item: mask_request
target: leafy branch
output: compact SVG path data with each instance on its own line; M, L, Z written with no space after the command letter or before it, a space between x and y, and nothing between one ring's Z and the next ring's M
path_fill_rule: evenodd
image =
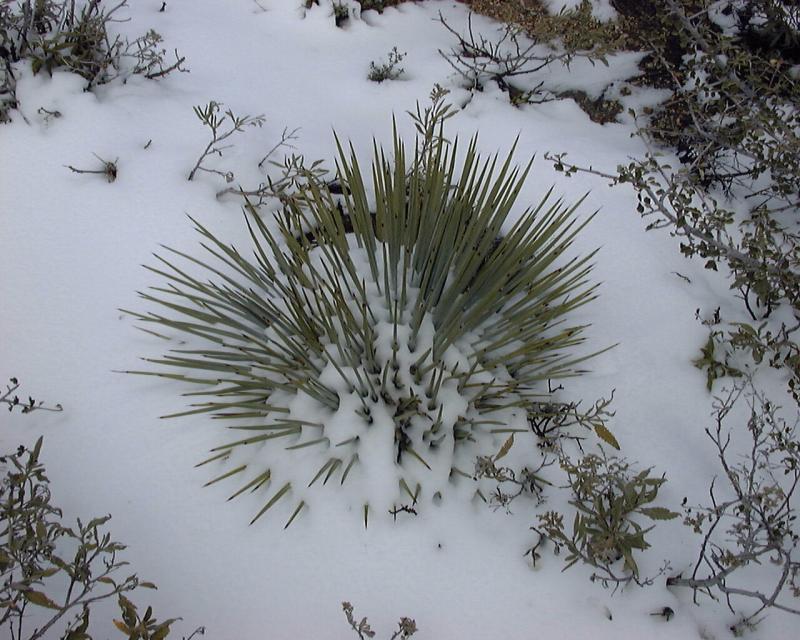
M110 534L102 529L111 516L105 516L85 522L78 519L75 527L67 527L61 523L62 511L52 504L48 478L40 458L43 440L40 436L32 450L21 446L15 453L0 457L0 467L5 467L6 472L0 483L0 615L0 628L7 629L12 640L35 640L42 638L59 624L65 625L61 637L65 640L91 640L88 630L91 607L98 602L116 597L122 611L122 621L115 621L116 626L133 640L164 640L176 618L157 623L149 607L143 617L139 617L135 606L123 594L142 588L156 589L154 584L140 580L134 573L118 579L115 575L129 563L117 559L125 546L112 540ZM46 611L49 617L31 616L32 608ZM40 622L31 630L26 626L33 618Z
M10 384L6 385L6 391L0 397L0 404L4 404L8 406L9 413L18 407L23 414L30 413L37 410L59 412L63 410L62 404L56 404L52 406L45 405L43 401L37 401L32 397L28 397L27 401L21 400L15 393L20 386L18 379L14 377L9 379Z

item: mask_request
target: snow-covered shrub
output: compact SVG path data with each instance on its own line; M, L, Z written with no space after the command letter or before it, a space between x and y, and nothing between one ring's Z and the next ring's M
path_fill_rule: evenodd
M592 2L585 0L577 6L552 15L540 4L518 0L506 2L474 2L474 10L506 22L495 37L488 37L473 30L471 14L465 32L457 31L440 12L439 21L458 41L449 51L438 51L453 69L465 88L471 91L482 91L486 83L493 82L508 95L513 105L547 102L561 98L560 93L545 88L544 74L551 65L569 67L570 62L576 58L582 58L607 65L607 56L621 48L622 34L614 23L601 22L592 15Z
M308 504L309 487L333 481L358 485L356 508L367 522L370 509L415 505L423 498L439 499L457 479L475 492L471 471L477 454L495 451L500 432L527 431L527 410L547 392L545 380L579 374L578 365L590 355L574 353L585 327L567 324L569 313L595 298L595 287L588 283L591 256L566 258L571 242L583 227L570 207L546 197L511 223L509 215L530 168L513 167L512 158L480 160L474 138L463 155L444 139L432 120L446 118L447 108L438 103L417 120L422 136L411 155L396 134L391 156L376 147L368 186L354 150L339 149L336 195L321 180L309 180L272 220L264 220L251 205L244 213L254 248L250 258L196 222L206 250L205 259L170 250L186 267L162 256L156 272L166 283L141 296L163 310L132 314L162 331L184 334L189 344L150 362L169 368L169 372L141 371L199 385L201 400L177 415L212 413L239 433L216 446L207 462L226 463L224 472L211 482L235 476L241 485L231 497L275 483L253 522L285 496L295 498L289 522Z
M387 61L382 63L370 62L370 67L368 75L368 80L379 83L388 80L396 80L404 73L404 69L399 65L407 54L399 52L397 47L393 47L391 51L387 54Z
M182 70L183 59L175 50L175 62L169 63L166 58L168 52L162 46L162 37L152 29L132 41L109 32L109 25L118 20L117 13L127 5L127 0L123 0L109 8L100 0L23 0L13 5L9 1L0 5L0 55L3 63L0 69L0 122L8 119L8 110L17 107L15 65L24 60L30 61L33 73L62 69L76 73L85 79L88 90L116 79L138 74L150 79L160 78L176 70Z

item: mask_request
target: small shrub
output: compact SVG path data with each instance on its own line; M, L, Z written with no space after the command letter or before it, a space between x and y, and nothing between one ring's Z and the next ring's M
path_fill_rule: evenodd
M512 168L510 155L495 172L496 160L480 161L474 140L469 144L461 177L454 174L457 143L446 144L440 126L449 111L438 102L419 117L418 130L438 133L416 144L409 163L403 142L395 137L392 160L377 148L372 171L376 201L372 210L358 159L339 147L337 196L317 180L308 180L269 224L250 205L245 213L254 248L252 260L197 223L205 247L219 265L173 251L213 277L199 279L164 257L154 272L168 282L141 297L167 312L131 313L140 320L203 340L207 345L180 349L150 362L168 368L169 372L138 371L200 385L197 394L208 398L175 415L211 413L228 422L244 436L219 444L206 462L223 462L231 468L215 479L248 478L231 498L273 483L272 495L252 522L287 495L296 495L291 521L306 505L305 494L314 483L357 478L364 490L370 486L370 467L395 470L397 498L441 495L452 478L467 477L477 448L489 445L543 392L539 388L547 379L580 374L579 364L590 356L570 353L582 340L583 327L565 324L570 312L595 298L594 287L587 282L592 254L555 265L584 225L574 220L574 208L543 200L501 235L501 231L529 169ZM238 458L243 447L270 442L283 445L278 456L317 454L319 466L304 483L278 478L266 446L255 459ZM421 487L426 468L434 486ZM365 497L363 516L366 525L370 507ZM377 446L387 457L373 460Z
M616 587L632 582L640 585L653 583L654 578L644 578L640 574L633 552L647 550L650 546L645 537L652 527L645 528L639 521L643 517L652 521L673 519L679 515L665 508L651 505L657 498L659 489L666 481L664 476L659 478L650 476L651 469L635 472L626 460L606 455L602 448L600 454L587 454L575 463L562 454L560 466L567 475L572 498L570 502L576 510L571 529L565 523L565 515L552 510L538 516L538 526L531 528L540 535L539 542L529 551L534 559L538 558L537 549L545 539L554 543L556 553L566 549L566 569L581 561L597 569L599 573L592 574L591 580L598 580L605 585L612 584Z
M404 69L399 65L407 54L399 52L396 46L387 55L388 61L385 63L376 64L373 60L370 64L368 76L368 80L379 83L388 80L397 80L404 73Z
M334 2L333 4L334 18L336 26L340 27L349 20L351 13L350 9L347 4L340 2Z

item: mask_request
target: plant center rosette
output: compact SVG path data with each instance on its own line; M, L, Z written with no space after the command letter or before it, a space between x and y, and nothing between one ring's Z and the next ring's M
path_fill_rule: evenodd
M410 160L396 133L391 158L376 147L368 189L353 149L339 151L336 194L313 178L269 221L247 206L245 216L254 247L249 258L196 222L205 252L203 260L175 250L153 270L167 282L140 295L160 310L134 314L138 319L190 335L189 346L148 361L168 368L143 372L199 385L190 408L173 416L208 413L226 422L227 436L202 464L221 465L222 474L209 481L238 480L233 498L249 492L262 496L253 522L281 501L289 523L327 487L347 484L351 503L368 523L370 512L413 510L459 485L480 494L480 484L472 477L476 456L495 453L504 434L527 429L527 410L546 393L546 380L581 373L577 366L589 356L574 353L585 327L567 325L567 314L594 298L594 286L588 283L591 256L562 257L581 228L571 207L545 199L511 220L509 215L529 169L512 166L512 151L504 161L479 159L474 138L459 163L458 143L438 137L418 143Z

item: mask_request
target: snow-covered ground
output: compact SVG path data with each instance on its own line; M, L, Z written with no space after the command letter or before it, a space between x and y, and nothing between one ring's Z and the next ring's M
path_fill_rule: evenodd
M469 97L437 50L451 48L453 39L436 19L440 10L455 28L466 24L466 6L448 0L406 4L335 26L329 1L304 12L296 0L169 0L163 13L160 0L138 0L129 8L130 21L115 26L134 37L152 26L185 57L190 71L155 82L135 77L85 94L81 79L62 72L24 76L17 89L23 117L0 127L0 374L17 376L34 397L64 404L64 413L2 414L0 448L7 450L45 434L44 461L66 518L111 513L113 537L128 544L126 558L139 575L158 584L159 591L140 594L160 617L183 616L177 635L204 624L211 639L353 638L340 609L346 599L386 638L401 615L416 619L420 638L725 638L734 618L721 603L691 604L691 593L666 590L663 582L613 593L588 580L591 571L579 564L562 574L563 560L545 551L534 569L523 555L533 542L534 504L517 501L510 515L477 502L447 501L412 518L375 517L366 531L358 514L321 504L283 531L284 518L264 518L248 528L258 500L225 502L232 486L221 483L201 490L216 470L192 468L220 438L219 427L205 416L163 421L157 417L183 408L183 385L114 373L139 367L138 357L159 355L164 345L140 331L118 308L143 308L135 292L157 282L141 267L162 244L194 253L199 241L186 213L245 250L248 244L238 199L214 197L225 182L211 174L185 179L209 138L191 108L217 99L238 114L266 114L266 125L235 136L219 163L246 186L262 179L256 164L286 128L300 128L294 151L333 167L336 134L352 143L366 165L374 138L388 144L393 114L401 134L410 141L415 131L405 112L425 103L435 82L451 90L448 100L463 108L448 123L447 136L466 138L478 132L481 153L507 152L518 135L517 162L538 156L518 202L517 215L551 186L569 202L590 191L579 215L600 211L574 243L575 254L599 248L593 278L602 283L599 299L573 316L590 324L587 349L620 343L591 362L591 373L565 383L564 398L591 401L616 389L611 427L626 457L669 477L657 503L676 509L684 496L701 503L716 469L714 451L703 432L712 409L703 374L691 365L708 335L694 311L709 312L729 297L724 279L681 257L668 233L645 232L632 191L583 176L566 179L541 157L546 151L567 153L581 164L609 169L644 151L626 115L620 124L596 125L571 99L517 108L495 87ZM638 560L643 574L653 574L668 559L675 574L694 562L700 540L677 520L660 524L648 537L653 547ZM570 70L549 70L539 77L555 88L581 87L591 94L634 73L636 55L619 54L608 68L575 62ZM383 59L393 46L406 53L402 78L377 84L366 79L370 61ZM761 638L793 638L791 615L771 612L756 631ZM116 182L70 172L64 165L94 168L94 154L119 164ZM677 613L670 622L650 614L667 606ZM498 26L475 16L474 27L489 33ZM634 92L631 105L654 98ZM40 108L62 113L47 119Z

